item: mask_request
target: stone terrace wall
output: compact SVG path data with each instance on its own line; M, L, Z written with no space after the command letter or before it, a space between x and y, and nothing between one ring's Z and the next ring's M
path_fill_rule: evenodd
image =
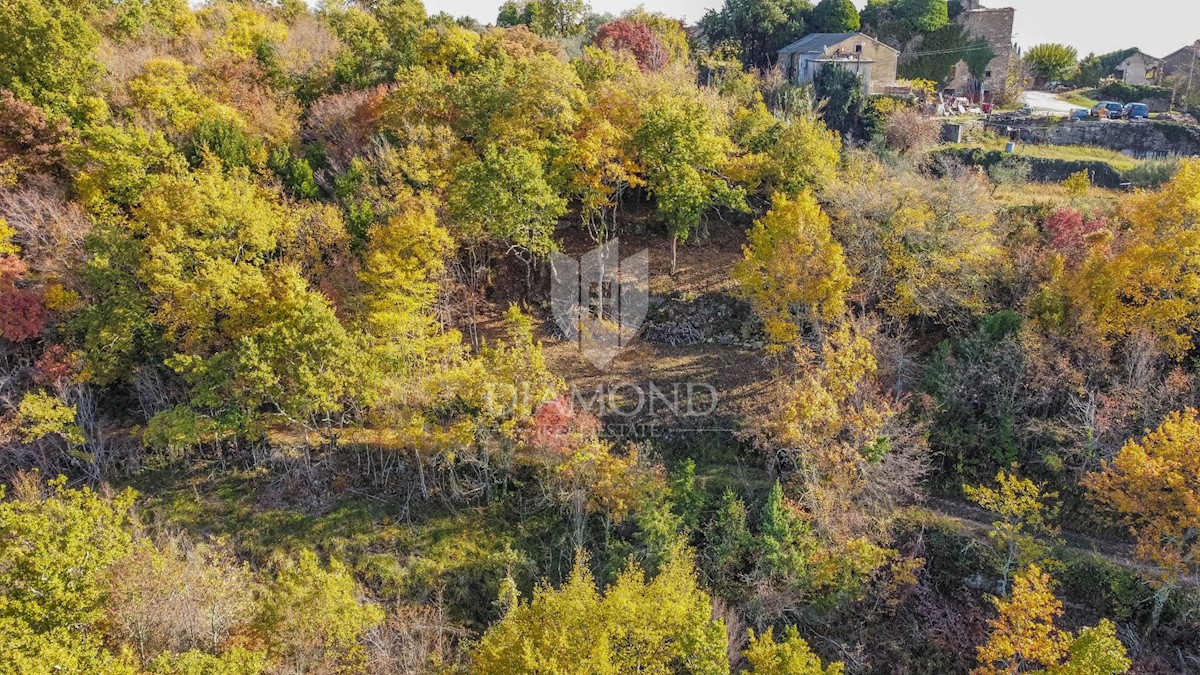
M1200 126L1157 120L1127 122L1123 121L1067 120L1054 121L1043 117L1004 117L994 117L989 122L967 123L967 128L986 128L1002 135L1011 135L1017 142L1039 144L1095 146L1121 152L1136 158L1153 158L1171 155L1193 156L1200 155Z
M1200 126L1158 121L1138 122L1097 122L1080 121L1056 124L1045 128L1046 142L1058 145L1081 145L1103 147L1141 158L1181 155L1188 156L1200 155Z

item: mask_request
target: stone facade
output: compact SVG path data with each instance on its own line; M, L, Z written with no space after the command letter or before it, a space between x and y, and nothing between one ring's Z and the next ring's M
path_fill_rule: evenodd
M1200 39L1194 44L1183 48L1169 55L1162 60L1164 77L1181 78L1185 80L1190 76L1200 76L1200 53L1198 49L1200 45Z
M1145 54L1139 51L1127 58L1114 71L1114 76L1127 84L1139 86L1146 85L1155 85L1161 80L1163 61Z
M1200 39L1195 44L1184 47L1163 58L1162 77L1161 84L1175 91L1175 105L1184 110L1200 110Z
M899 51L863 33L843 33L839 34L810 34L780 50L778 62L782 65L789 80L797 84L809 84L825 66L837 64L859 75L869 93L884 93L897 82Z
M965 62L958 63L948 87L967 94L975 94L983 101L1004 100L1007 78L1014 58L1020 58L1013 46L1013 30L1015 19L1015 8L992 9L983 7L978 0L963 0L961 12L953 20L959 24L974 38L984 40L995 55L986 68L982 82L974 82Z

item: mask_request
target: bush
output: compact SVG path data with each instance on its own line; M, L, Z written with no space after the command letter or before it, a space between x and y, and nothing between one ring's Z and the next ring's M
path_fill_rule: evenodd
M349 672L363 664L368 654L362 644L362 635L383 622L385 615L378 607L360 602L353 577L340 562L332 560L327 568L322 566L313 552L305 550L291 567L281 571L264 599L260 619L262 632L272 638L275 650L304 672L310 669L322 672Z
M248 138L240 127L232 121L222 119L204 118L196 127L189 142L185 153L193 166L199 166L205 154L211 154L220 158L226 168L250 166L256 142Z
M951 148L937 152L938 157L955 159L967 165L982 167L995 182L1010 183L1009 169L1028 166L1027 180L1044 183L1063 182L1073 175L1085 170L1091 175L1093 186L1110 189L1119 189L1126 181L1125 175L1107 162L1051 159L1010 155L998 150L989 151L976 148Z
M858 126L865 106L862 81L858 75L842 66L834 64L822 69L817 75L814 81L814 91L817 99L824 102L823 117L828 126L844 135L852 133Z
M1125 179L1135 187L1147 189L1158 189L1171 180L1179 169L1180 161L1178 157L1170 157L1161 159L1147 160L1140 162L1132 169L1125 172Z
M929 150L939 142L943 123L937 119L925 116L914 110L902 110L891 115L887 121L884 133L888 149L897 151L905 155L920 156L927 154Z
M1131 85L1121 81L1114 80L1103 84L1099 91L1103 99L1125 102L1143 102L1149 100L1171 101L1173 97L1173 91L1167 88L1147 85Z

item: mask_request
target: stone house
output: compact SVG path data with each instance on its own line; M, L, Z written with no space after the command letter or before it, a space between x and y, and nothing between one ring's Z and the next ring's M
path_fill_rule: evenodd
M1196 94L1200 87L1200 39L1193 44L1182 48L1163 58L1162 71L1162 85L1176 90L1176 104L1182 103L1183 108L1192 109L1196 104Z
M790 82L797 84L810 84L818 73L829 64L837 64L860 76L868 93L884 93L897 82L899 51L884 43L862 33L824 33L810 34L779 50L779 62Z
M1154 85L1158 83L1162 75L1163 60L1155 58L1139 51L1131 55L1115 68L1113 75L1118 79L1127 84L1140 86L1145 85Z
M977 80L972 76L966 63L961 60L956 66L947 87L967 96L990 102L1005 99L1007 77L1015 59L1021 59L1013 44L1013 33L1015 18L1015 8L984 8L978 0L962 0L962 10L953 18L972 38L984 40L994 55L993 59L989 62L981 79Z
M1192 45L1185 46L1162 59L1162 73L1164 78L1181 78L1185 80L1189 77L1200 77L1200 39Z

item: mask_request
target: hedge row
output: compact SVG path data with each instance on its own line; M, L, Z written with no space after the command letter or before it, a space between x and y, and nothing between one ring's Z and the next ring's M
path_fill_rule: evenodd
M1118 81L1111 81L1104 84L1099 90L1100 96L1106 100L1115 100L1123 103L1134 102L1144 102L1152 100L1164 101L1168 103L1172 100L1173 94L1172 90L1167 88L1147 85L1133 85Z
M987 170L1007 162L1017 161L1026 163L1030 168L1030 181L1043 183L1062 182L1072 175L1083 170L1088 171L1094 185L1105 188L1116 189L1126 182L1124 174L1105 161L1085 161L1050 159L1008 154L997 150L990 151L977 148L949 148L937 152L940 156L955 160L970 166L977 166Z

